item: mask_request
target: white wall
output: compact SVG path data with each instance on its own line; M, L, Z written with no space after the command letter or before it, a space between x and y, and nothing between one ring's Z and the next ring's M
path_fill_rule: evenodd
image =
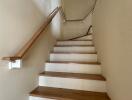
M54 1L50 0L0 0L0 58L1 58L5 56L10 56L16 53L31 37L36 30L41 26L45 19L46 18L53 8L51 4L53 3L51 2L59 2L59 0ZM23 59L23 65L21 69L15 70L17 69L11 70L8 69L8 63L9 62L0 60L0 100L28 100L28 96L29 92L35 88L38 84L38 74L44 70L44 64L47 59L48 59L48 55L54 44L55 44L56 40L55 36L57 37L55 33L53 36L53 32L52 23L47 29L43 35L38 39L34 45ZM55 31L59 32L60 26Z
M132 73L132 65L131 61L132 57L132 44L131 46L132 40L132 14L130 10L132 9L132 1L130 0L98 0L93 18L93 24L94 28L93 29L95 34L94 35L96 49L97 49L99 57L99 60L102 64L103 69L103 73L107 80L107 87L108 93L112 100L132 100L132 77L131 79Z

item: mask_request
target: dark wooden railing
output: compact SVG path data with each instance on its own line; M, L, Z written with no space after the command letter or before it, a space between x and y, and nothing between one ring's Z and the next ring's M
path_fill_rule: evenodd
M22 59L25 55L27 52L32 46L35 42L40 36L41 35L45 33L43 32L47 27L50 23L54 17L58 12L61 8L62 7L56 7L49 15L46 20L47 21L44 21L43 25L36 31L38 32L35 32L31 39L21 48L19 52L17 52L14 56L8 57L4 57L1 59L5 60L14 61L18 59Z

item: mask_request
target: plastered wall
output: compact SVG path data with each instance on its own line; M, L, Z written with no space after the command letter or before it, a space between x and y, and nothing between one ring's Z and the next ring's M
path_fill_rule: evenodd
M92 25L92 13L89 14L89 13L93 7L93 6L95 2L95 0L62 0L62 6L67 20L74 20L85 19L81 21L68 21L63 23L62 32L62 38L65 39L69 39L79 36L81 36L87 33L89 26ZM90 14L89 15L89 16L86 15Z
M62 28L62 38L65 39L69 39L79 36L85 35L87 32L90 25L92 25L92 12L86 19L82 21L78 21L64 22Z
M55 7L59 5L60 0L0 0L0 58L1 58L5 56L9 56L13 55L30 39L33 34L42 24L48 15ZM36 42L26 55L23 60L23 64L21 69L17 69L9 70L8 67L8 62L6 61L0 60L0 100L28 100L28 95L37 85L38 87L38 74L44 70L44 64L48 59L48 55L51 50L52 50L53 46L56 42L56 38L60 35L58 35L60 31L60 26L58 26L53 32L53 27L51 26L55 23L53 22L52 22L45 31L44 33Z
M131 61L132 57L132 44L131 46L132 40L132 14L130 10L131 8L132 10L132 1L130 0L98 0L95 11L93 17L93 23L94 39L95 45L98 52L98 60L102 63L103 73L107 80L107 89L108 93L112 100L132 100L132 77L131 79L132 73L132 65Z
M71 20L82 19L85 17L86 17L86 16L88 13L88 11L89 13L94 4L95 0L62 0L62 6L65 13L65 15L67 19L67 20Z

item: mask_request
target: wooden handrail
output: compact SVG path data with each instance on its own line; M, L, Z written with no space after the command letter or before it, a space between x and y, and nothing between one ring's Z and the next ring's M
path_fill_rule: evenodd
M54 17L58 12L60 9L60 7L56 7L49 15L44 23L37 31L36 33L35 31L35 33L32 37L20 50L20 51L13 56L9 57L4 57L1 59L5 60L14 61L18 59L22 59L25 55L27 52L32 46L35 42L40 36L42 33L43 35L43 32L47 27L50 23Z

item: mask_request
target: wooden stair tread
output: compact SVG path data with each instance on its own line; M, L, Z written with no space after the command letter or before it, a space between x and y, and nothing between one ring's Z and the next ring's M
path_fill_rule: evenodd
M30 93L30 96L34 96L44 98L46 98L60 100L110 100L106 93L97 92L93 92L78 90L66 89L58 88L46 87L40 86L38 87Z
M83 39L81 40L80 38L80 41L93 41L93 39ZM76 40L77 40L77 39L76 38ZM79 39L78 40L79 42Z
M88 39L86 40L59 40L56 42L60 42L71 41L92 41L92 39Z
M80 64L91 64L100 65L100 63L98 62L85 62L73 61L47 61L47 63L58 63L67 64L71 63Z
M93 45L55 45L55 47L93 47L95 45L91 44Z
M50 52L53 54L97 54L97 52Z
M92 35L92 33L88 34L85 35L81 36L80 36L70 39L67 40L73 40L81 38Z
M55 77L68 78L72 78L81 79L85 79L96 80L105 81L105 79L102 75L92 74L87 74L79 73L75 73L61 72L54 72L46 71L41 73L40 72L40 76L48 76Z

